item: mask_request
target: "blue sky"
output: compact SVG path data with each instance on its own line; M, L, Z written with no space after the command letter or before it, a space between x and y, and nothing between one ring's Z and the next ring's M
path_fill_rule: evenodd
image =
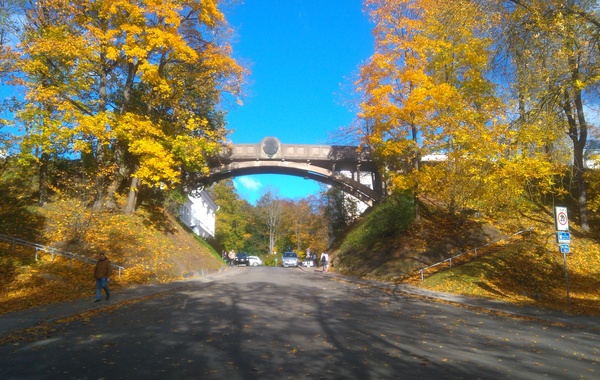
M354 95L352 80L361 64L369 58L373 49L372 26L363 12L361 0L246 0L223 9L228 21L235 32L233 41L234 57L251 70L243 106L237 106L229 110L227 119L228 129L234 130L230 137L233 143L258 143L265 137L276 137L284 144L335 144L330 135L353 121L355 113L347 103ZM252 203L268 189L281 197L297 199L319 192L319 183L292 176L276 175L255 175L235 178L234 182L240 195Z

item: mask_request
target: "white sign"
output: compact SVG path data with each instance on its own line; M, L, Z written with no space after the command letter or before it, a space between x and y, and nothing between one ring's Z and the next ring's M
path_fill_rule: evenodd
M569 224L568 219L567 208L565 207L555 207L555 218L556 230L559 231L568 231L569 229Z

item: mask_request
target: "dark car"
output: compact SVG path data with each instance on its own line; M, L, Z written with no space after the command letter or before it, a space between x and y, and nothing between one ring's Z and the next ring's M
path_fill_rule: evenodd
M237 253L234 261L235 265L243 265L248 266L249 264L249 255L246 253Z

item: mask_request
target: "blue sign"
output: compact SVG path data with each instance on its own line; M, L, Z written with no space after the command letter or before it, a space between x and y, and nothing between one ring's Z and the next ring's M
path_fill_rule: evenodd
M570 233L567 231L557 231L557 242L560 244L569 244L570 242Z
M569 254L570 252L570 248L569 244L559 244L560 252L564 254Z

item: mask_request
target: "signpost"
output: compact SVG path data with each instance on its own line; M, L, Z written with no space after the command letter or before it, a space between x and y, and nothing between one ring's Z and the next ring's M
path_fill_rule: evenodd
M569 281L568 279L567 256L570 252L570 240L569 225L567 207L555 207L555 226L557 237L557 242L559 245L559 251L563 254L564 260L564 266L566 281L566 287L568 307L570 307Z
M560 244L564 244L568 245L570 242L570 233L567 231L557 231L557 241L560 246Z
M567 208L565 207L555 207L555 220L556 230L559 231L569 231L569 224L568 219Z

